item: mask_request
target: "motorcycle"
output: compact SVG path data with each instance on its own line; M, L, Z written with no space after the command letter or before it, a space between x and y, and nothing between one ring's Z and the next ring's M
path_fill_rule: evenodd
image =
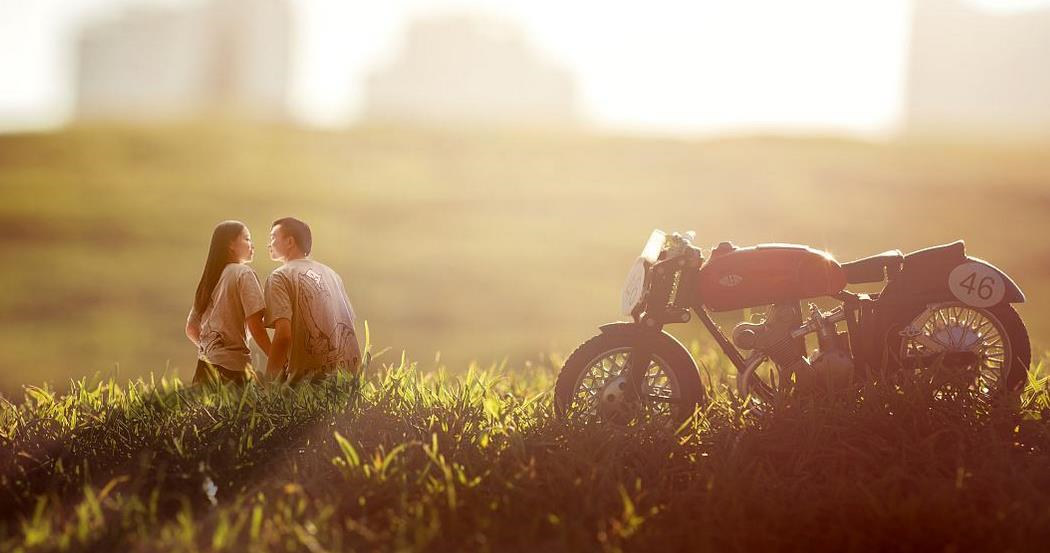
M1026 327L1012 304L1025 302L1025 296L1012 278L988 262L967 255L962 240L909 253L893 250L841 264L830 253L801 245L767 244L741 248L723 241L705 258L701 249L693 245L694 233L668 234L655 229L630 270L622 293L622 310L632 321L603 324L599 333L579 346L565 361L555 385L555 410L561 416L623 423L644 416L682 421L707 401L696 362L682 343L663 329L668 325L687 322L695 315L737 371L737 392L757 405L772 406L779 395L888 374L926 374L951 375L945 386L965 387L992 399L1018 394L1026 382L1031 353ZM755 310L751 320L738 323L727 338L710 314L747 309ZM834 300L835 307L826 312L811 302L804 317L801 301L820 298ZM848 292L847 285L885 283L878 293ZM806 337L815 335L817 348L807 356Z

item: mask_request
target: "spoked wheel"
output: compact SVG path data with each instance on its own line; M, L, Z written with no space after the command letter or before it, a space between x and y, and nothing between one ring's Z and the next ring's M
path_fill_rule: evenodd
M966 390L974 392L982 399L1014 399L1024 387L1031 358L1030 344L1026 328L1016 311L1008 305L991 308L977 308L958 302L949 302L930 306L912 318L899 332L897 349L902 368L906 375L917 375L931 383L939 396Z
M559 374L555 389L555 408L558 414L567 418L589 422L600 422L625 425L633 421L649 421L671 425L683 421L694 413L696 405L703 400L703 392L695 365L687 351L669 335L661 333L644 338L644 347L652 354L642 380L641 389L636 392L629 381L626 369L634 345L639 339L635 334L603 333L588 340L569 356Z

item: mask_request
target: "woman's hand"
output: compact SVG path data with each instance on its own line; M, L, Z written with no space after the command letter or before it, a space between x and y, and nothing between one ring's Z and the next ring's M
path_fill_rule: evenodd
M291 342L291 325L289 320L284 318L278 318L274 323L275 332L268 357L267 368L265 374L268 379L275 379L283 372L289 357Z
M265 355L269 358L271 349L271 345L270 338L265 328L263 321L263 311L260 311L246 318L246 326L253 339Z

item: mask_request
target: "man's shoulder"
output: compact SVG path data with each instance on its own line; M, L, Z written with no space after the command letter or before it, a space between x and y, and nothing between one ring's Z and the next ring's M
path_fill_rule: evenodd
M318 272L324 272L332 274L338 274L334 269L326 264L311 258L305 260L309 262L309 268L310 268Z
M319 269L323 270L332 271L331 267L330 267L324 263L312 258L307 258L302 260L310 267L316 270Z
M329 266L321 262L311 258L303 259L299 268L300 272L309 274L312 273L311 278L318 278L314 275L326 275L338 277L338 273Z
M291 261L275 269L271 274L269 278L276 280L280 280L293 281L301 275L316 279L320 274L330 275L338 277L338 273L330 267L318 261L308 258Z
M280 282L290 280L292 275L295 273L295 269L287 264L284 264L271 271L267 278L267 282Z

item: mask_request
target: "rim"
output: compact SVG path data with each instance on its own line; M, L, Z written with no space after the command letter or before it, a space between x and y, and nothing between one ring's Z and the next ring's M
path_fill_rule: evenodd
M972 353L977 355L977 362L961 367L939 367L932 376L949 387L961 386L988 396L1005 388L1012 351L1011 344L1002 322L989 311L953 302L933 306L917 316L903 331L900 354L905 367L910 367L917 372L928 370L919 366L918 359L954 353Z
M606 351L594 357L587 363L577 379L567 411L577 418L588 420L601 420L599 393L610 383L621 376L632 348L624 347ZM640 412L651 419L666 420L673 420L673 400L681 396L680 387L670 365L657 354L653 354L644 376L645 391Z

